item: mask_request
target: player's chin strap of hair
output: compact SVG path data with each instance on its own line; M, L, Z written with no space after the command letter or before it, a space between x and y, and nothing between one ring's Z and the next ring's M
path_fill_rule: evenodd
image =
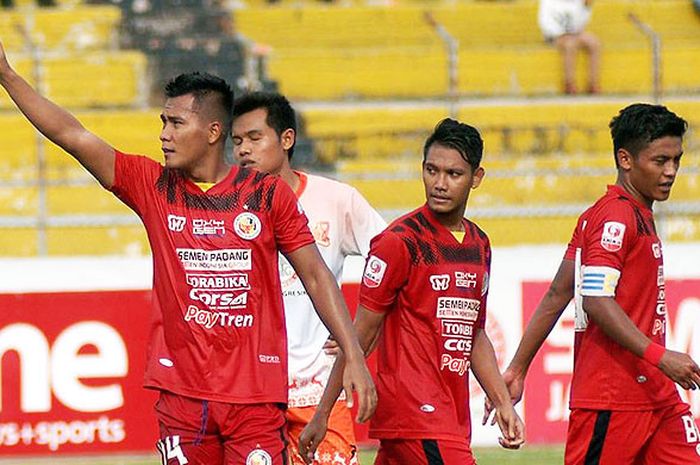
M647 347L643 355L643 359L647 361L655 366L658 366L666 350L663 346L655 342L651 342Z

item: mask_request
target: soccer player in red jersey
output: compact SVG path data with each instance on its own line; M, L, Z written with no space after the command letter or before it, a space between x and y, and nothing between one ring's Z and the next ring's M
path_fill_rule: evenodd
M344 373L346 391L357 390L360 403L360 421L371 415L376 394L344 302L334 278L321 259L303 213L292 190L278 178L245 168L227 166L224 161L225 140L230 132L233 94L224 80L205 74L193 73L179 76L167 84L160 138L165 159L165 167L145 157L123 154L83 127L71 114L39 95L10 67L0 44L0 82L30 122L48 138L72 155L103 185L135 211L143 221L152 248L154 265L153 314L144 386L161 391L156 408L161 437L158 446L164 464L247 464L286 465L284 404L287 400L287 361L285 326L277 261L282 251L298 273L325 323L351 361Z
M700 434L688 406L681 401L674 382L686 389L700 388L700 368L688 355L665 348L666 312L662 245L655 228L652 209L653 202L667 200L678 172L683 151L682 140L688 123L662 105L633 104L620 111L610 124L618 175L617 180L598 201L581 215L559 270L528 325L518 349L504 376L514 401L520 401L528 366L571 298L575 297L575 352L570 404L571 411L565 458L566 465L652 465L700 464Z
M378 406L370 425L370 436L381 440L375 465L475 464L470 445L471 430L468 373L470 369L496 406L496 418L503 434L501 445L516 449L523 441L523 424L512 407L506 386L499 374L493 347L484 329L491 255L489 238L478 226L464 217L470 190L478 187L484 175L484 169L480 166L483 150L482 138L474 127L446 118L437 125L434 132L425 142L422 175L427 200L426 204L391 223L384 232L373 239L361 286L360 301L355 324L362 345L367 353L378 346L377 376ZM338 391L337 375L333 374L316 415L300 439L300 446L313 450L322 435L331 400Z

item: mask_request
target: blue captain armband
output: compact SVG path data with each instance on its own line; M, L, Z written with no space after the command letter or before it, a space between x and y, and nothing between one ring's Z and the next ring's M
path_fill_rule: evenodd
M614 297L620 275L620 271L611 267L599 266L585 266L583 270L581 289L581 295L586 296Z

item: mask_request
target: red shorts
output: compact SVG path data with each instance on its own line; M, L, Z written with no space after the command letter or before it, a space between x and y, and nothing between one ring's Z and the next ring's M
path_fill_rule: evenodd
M466 441L459 441L420 439L381 439L378 453L373 465L475 465L476 463L469 445Z
M680 402L671 406L649 411L604 411L575 409L571 410L564 465L700 465L700 433L687 404Z
M315 459L311 465L322 465L330 462L334 465L357 465L357 452L352 413L344 401L337 401L332 410L328 422L327 434L317 449ZM309 423L315 412L316 406L289 408L286 413L289 439L288 452L290 460L290 465L304 465L305 463L298 452L298 441L302 430Z
M157 444L163 465L286 465L286 423L282 406L270 403L264 404L233 404L189 398L162 390L155 409L160 429L160 439Z

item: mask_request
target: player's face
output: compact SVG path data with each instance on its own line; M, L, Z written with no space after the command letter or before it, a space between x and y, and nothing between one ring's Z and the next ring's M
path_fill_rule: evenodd
M679 168L683 150L681 137L666 136L653 141L640 151L636 157L621 155L619 164L627 176L629 185L628 189L638 198L649 206L655 201L664 201L668 199Z
M160 138L166 167L182 169L192 171L207 152L208 146L208 124L204 122L197 111L194 97L191 93L184 95L167 99L161 114L162 127Z
M289 167L287 152L294 142L294 131L290 128L278 136L274 129L267 124L267 109L259 108L236 117L233 123L233 150L234 158L241 166L252 168L278 176L282 170Z
M433 212L442 215L463 215L469 197L470 189L475 188L479 185L484 174L483 168L479 167L473 172L471 167L463 158L457 150L437 144L432 145L429 149L423 165L422 175L428 206Z

